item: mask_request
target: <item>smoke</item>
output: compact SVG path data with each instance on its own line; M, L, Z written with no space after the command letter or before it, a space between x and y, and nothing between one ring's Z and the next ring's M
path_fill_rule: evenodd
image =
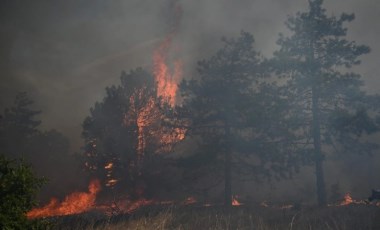
M233 37L243 29L254 34L256 49L262 52L264 56L270 57L272 53L277 47L276 42L279 32L285 31L284 22L287 16L306 8L307 0L239 0L235 1L225 0L197 0L191 1L169 0L119 0L109 1L97 0L35 1L7 0L0 3L0 33L5 36L0 36L0 109L7 107L18 91L28 91L36 103L36 107L42 110L41 120L44 129L56 128L70 138L72 152L78 152L83 143L80 136L82 123L92 105L103 98L105 94L104 87L119 83L120 72L140 66L148 68L152 68L152 53L169 32L176 32L176 42L180 43L185 77L192 77L198 60L209 57L220 45L219 41L222 36ZM378 60L380 53L379 37L380 29L376 24L379 19L380 2L369 0L360 1L350 0L325 1L325 5L331 14L338 15L342 12L354 12L357 18L349 27L349 37L361 44L368 44L373 51L363 58L363 64L357 67L357 71L363 74L367 83L365 89L371 92L377 92L380 87L377 75L380 71ZM350 182L340 182L349 188ZM181 10L173 10L180 3ZM366 159L361 163L365 169Z
M302 0L292 1L268 1L258 0L254 1L242 0L232 2L226 0L216 1L169 1L165 0L151 1L120 1L105 2L100 0L90 1L66 1L54 2L41 0L27 3L20 1L2 1L2 13L0 27L3 34L8 35L1 38L1 52L0 56L2 88L1 106L8 104L17 91L29 91L35 98L43 112L42 120L45 127L56 127L71 138L73 149L77 150L81 143L79 134L81 122L88 112L89 107L104 96L104 87L118 83L121 70L127 70L139 66L151 66L151 53L156 45L178 21L172 20L174 12L169 9L173 4L180 3L182 7L181 27L177 27L178 32L177 39L181 44L186 75L192 74L197 61L206 57L218 48L221 36L231 37L238 34L243 29L254 33L257 48L268 57L276 47L275 43L278 33L285 30L283 23L287 15L303 9L307 6L307 1ZM357 18L350 27L350 35L360 43L368 44L372 49L372 53L365 58L360 70L369 77L369 89L375 92L377 83L375 76L378 69L375 56L379 51L377 40L377 28L367 29L366 24L371 25L376 21L379 4L372 1L358 2L352 0L348 1L325 2L326 6L333 14L339 14L343 11L356 13ZM75 108L76 113L67 113Z

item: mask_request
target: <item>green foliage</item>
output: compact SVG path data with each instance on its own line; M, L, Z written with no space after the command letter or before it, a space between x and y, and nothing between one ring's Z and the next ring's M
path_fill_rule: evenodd
M36 205L35 197L41 186L45 183L45 179L37 178L33 172L30 166L26 164L23 160L8 160L2 154L0 158L0 229L36 229L45 226L37 221L28 220L25 213Z

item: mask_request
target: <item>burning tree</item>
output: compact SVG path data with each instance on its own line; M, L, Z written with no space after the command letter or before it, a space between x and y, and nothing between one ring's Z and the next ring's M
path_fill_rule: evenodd
M284 177L295 168L297 161L293 151L287 151L291 146L287 144L288 132L282 124L278 122L284 111L284 102L276 96L276 85L265 81L261 57L253 48L253 36L243 31L238 39L223 39L224 47L208 60L201 61L198 66L199 78L195 78L189 81L183 81L180 86L181 92L184 102L181 115L189 121L188 136L197 142L197 149L180 161L190 178L208 180L207 185L216 185L224 181L224 201L226 206L232 206L232 184L237 174L241 180L246 175L259 179L274 176L278 178Z
M178 54L179 49L176 45L175 40L182 12L181 6L177 0L169 1L167 14L169 30L153 52L153 75L140 68L127 73L122 73L120 86L113 86L106 89L107 95L101 103L96 103L91 110L91 115L84 120L83 127L83 135L85 143L84 163L87 169L107 187L114 190L119 190L129 198L152 198L154 190L155 195L161 190L169 186L161 175L171 169L167 162L171 162L162 154L171 152L175 144L184 139L186 130L172 125L175 120L173 108L176 104L178 83L182 76L182 62Z
M342 24L354 20L354 15L344 13L339 17L328 17L322 6L323 0L309 0L309 10L291 17L285 22L292 35L286 37L281 34L278 43L281 48L276 52L274 59L279 76L286 80L282 93L287 100L289 108L287 116L291 122L287 124L298 138L299 148L304 150L315 164L317 196L319 205L324 205L326 201L326 195L323 171L323 163L329 146L333 147L334 151L341 149L343 153L352 152L362 153L371 151L375 145L368 143L364 143L362 137L364 133L370 134L378 130L376 124L367 111L374 100L359 89L363 84L360 75L352 72L350 68L360 63L358 57L369 52L369 48L344 39L348 31Z
M172 107L165 105L165 100L157 94L157 87L154 76L140 68L127 74L123 72L121 76L121 85L111 87L106 89L107 94L101 103L96 103L91 110L91 115L84 120L83 127L83 136L86 142L84 158L86 168L102 181L105 186L111 188L122 191L134 198L149 196L149 187L161 180L163 185L165 180L157 178L162 170L166 168L163 153L169 152L174 144L184 137L182 133L162 125L165 118L165 110Z

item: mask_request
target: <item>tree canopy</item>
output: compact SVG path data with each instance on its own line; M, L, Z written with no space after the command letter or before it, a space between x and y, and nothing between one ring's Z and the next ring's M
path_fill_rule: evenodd
M170 128L165 128L163 124L167 107L157 95L154 77L142 68L139 68L128 73L123 72L121 75L121 84L118 86L114 86L106 88L106 95L102 102L97 102L90 112L90 116L87 117L83 123L83 136L85 140L85 151L83 159L84 163L88 170L101 179L108 188L119 188L124 192L126 187L132 197L141 196L142 190L146 195L154 188L145 189L157 184L156 191L163 187L164 181L161 177L162 186L158 186L157 171L159 166L165 169L163 156L156 153L163 153L169 150L168 145L172 145L171 138L177 134Z
M80 172L79 166L74 156L69 154L70 142L63 134L58 131L53 129L47 131L41 130L40 126L41 122L38 118L41 111L36 109L34 102L26 92L21 92L16 95L14 103L10 107L5 109L0 122L0 145L1 153L10 159L19 158L23 158L34 168L34 172L40 177L44 177L49 179L49 183L41 190L40 198L45 201L49 198L44 195L53 193L58 196L62 196L70 190L68 184L73 183L67 178L76 178L75 180L79 181L78 173Z
M254 50L253 45L254 40L252 35L244 31L238 39L223 39L224 46L214 56L198 63L198 76L188 81L184 80L180 86L182 96L184 100L182 109L186 111L188 115L189 130L187 134L197 140L198 149L188 157L182 158L182 165L189 167L191 172L198 172L198 178L202 179L211 177L214 182L224 182L224 199L225 205L230 206L232 197L232 181L238 178L243 179L245 175L259 179L275 176L279 178L289 176L289 172L296 168L296 161L291 151L285 151L291 148L286 139L287 130L282 129L283 125L279 122L279 118L283 112L283 102L276 94L276 85L265 81L265 74L260 54Z
M319 204L323 206L326 202L326 195L323 171L323 162L328 151L327 144L335 148L334 152L341 147L346 151L368 152L373 149L374 145L361 143L361 137L363 133L372 133L378 130L375 120L369 116L368 110L374 108L371 104L373 98L366 95L361 89L363 83L359 74L352 72L351 67L360 64L359 56L370 52L369 46L355 44L356 42L347 40L347 29L343 23L353 21L355 15L343 13L340 17L327 16L326 9L322 8L323 0L309 0L309 9L305 12L301 12L289 17L285 24L292 34L288 36L281 35L277 42L280 47L274 54L274 62L278 76L286 80L281 93L288 102L289 111L288 116L292 118L293 122L289 124L295 131L301 144L299 147L305 149L315 163L316 177L316 186Z

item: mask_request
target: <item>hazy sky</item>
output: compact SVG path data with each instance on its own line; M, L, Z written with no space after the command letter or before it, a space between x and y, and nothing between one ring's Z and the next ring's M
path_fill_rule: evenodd
M76 152L81 143L80 134L82 121L89 113L89 108L97 101L103 98L106 86L119 83L120 72L141 66L149 69L151 65L152 51L166 34L170 17L168 10L169 0L39 0L31 1L23 0L0 0L0 7L0 104L1 109L8 105L18 91L28 91L35 101L37 107L43 111L41 118L45 129L56 128L70 138ZM178 0L182 6L183 14L179 27L177 39L185 65L185 74L193 71L195 61L205 58L217 49L221 36L234 37L242 30L252 32L256 40L256 49L268 57L277 48L275 44L279 32L285 31L284 22L288 15L305 10L308 0ZM368 90L376 93L380 88L380 82L376 74L380 72L379 58L380 54L380 15L380 1L372 0L325 0L324 4L330 14L339 16L342 12L355 13L357 19L349 24L349 37L361 44L365 44L371 46L371 53L362 58L363 63L357 70L365 76Z

